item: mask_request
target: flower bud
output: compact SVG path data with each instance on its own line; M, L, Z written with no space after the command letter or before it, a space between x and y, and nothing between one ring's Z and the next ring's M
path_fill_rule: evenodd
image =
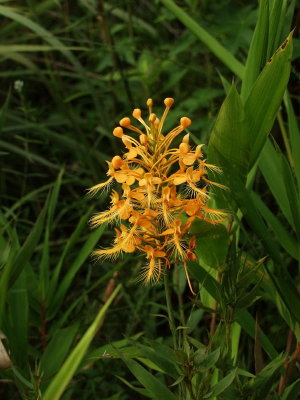
M119 123L122 127L129 127L127 126L131 125L131 121L130 118L126 117L124 118L122 118Z
M139 119L141 118L141 110L137 108L133 110L132 114L134 118Z
M190 118L186 117L182 117L180 120L180 125L184 128L186 128L191 125L192 122L191 122Z
M166 98L164 101L165 106L168 108L169 108L173 105L174 101L174 99L172 98Z
M117 137L122 138L123 134L124 136L123 129L120 127L116 127L113 131L113 135Z
M122 166L123 162L122 158L119 156L114 156L112 159L111 163L113 168L115 169L119 169Z

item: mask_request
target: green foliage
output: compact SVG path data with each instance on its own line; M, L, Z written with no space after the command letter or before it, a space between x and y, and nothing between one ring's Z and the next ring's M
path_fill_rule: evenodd
M0 1L1 28L0 69L2 103L0 111L0 179L1 185L0 242L0 367L4 351L12 362L9 368L0 370L0 398L32 400L78 399L125 400L135 398L194 400L271 399L296 400L300 395L300 382L297 375L300 347L299 249L300 245L300 134L297 109L299 97L292 82L300 77L295 72L299 59L298 31L291 31L296 24L300 9L295 0L219 1L176 0L144 1L140 8L132 0L74 2L55 0L16 2ZM177 265L165 274L165 286L139 287L132 277L144 261L129 255L114 262L93 260L90 256L96 245L104 246L111 241L113 228L106 224L91 232L87 223L95 209L99 210L108 199L104 191L93 201L84 192L96 182L105 180L106 160L121 152L110 131L134 107L143 107L148 96L158 102L169 96L175 97L177 105L166 124L167 129L183 114L192 118L191 137L196 144L206 142L207 161L222 167L222 174L210 172L210 179L226 186L227 190L215 188L209 201L213 206L228 211L227 223L214 225L198 221L190 228L197 241L197 261L188 261L188 269L196 297L189 293L183 266Z

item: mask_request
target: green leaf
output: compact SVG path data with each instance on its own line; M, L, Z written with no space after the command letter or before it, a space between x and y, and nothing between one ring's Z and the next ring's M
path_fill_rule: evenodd
M43 378L44 384L56 373L62 364L66 357L69 351L71 345L78 330L78 324L56 331L53 336L41 358L41 371Z
M285 183L286 191L290 209L292 213L292 219L294 228L295 226L295 231L297 235L298 241L300 241L300 200L296 184L293 173L290 166L287 161L286 157L282 156L281 158L283 177Z
M269 30L268 45L267 56L270 57L276 49L282 40L282 36L283 26L285 22L287 5L287 0L274 0L270 2L270 17Z
M91 234L89 236L87 240L82 247L79 252L75 260L69 268L57 289L54 293L54 298L53 296L52 301L49 305L50 309L49 313L51 317L56 313L61 305L68 290L71 285L76 274L82 266L88 257L90 257L92 251L102 235L106 227L106 224L103 224Z
M299 155L300 141L300 132L297 119L289 96L286 91L284 98L285 107L287 112L288 120L288 124L290 144L292 154L293 162L291 165L293 167L297 179L298 187L300 187L300 159Z
M245 179L249 168L250 140L250 134L249 136L243 106L234 84L223 103L212 131L208 147L208 159L210 163L220 166L224 169L223 159L227 160L230 164L230 168L235 170L239 175ZM227 184L226 177L223 173L217 177L219 182Z
M23 269L18 276L18 277L8 292L7 301L8 304L6 320L6 333L15 365L20 369L25 370L28 366L28 360L27 356L28 350L28 328L29 308L26 275L26 269Z
M257 194L255 192L251 192L251 196L256 207L268 225L272 230L277 238L278 242L293 258L298 259L299 255L298 245L296 241L293 237L285 228L279 220L270 210Z
M192 277L196 279L209 293L216 301L220 302L222 299L221 287L219 283L203 268L199 264L195 262L189 262L188 264L189 272L191 272ZM255 338L255 320L247 310L242 309L235 312L235 320L239 323L246 333L247 333L253 338ZM263 348L270 357L271 359L277 356L278 353L267 336L261 330L261 343Z
M135 391L143 396L150 398L152 398L152 397L148 392L146 389L137 387L133 385L125 379L122 377L116 375L117 378L127 386L131 389Z
M213 351L206 355L204 359L200 361L198 365L201 370L206 371L210 368L211 368L216 364L220 357L221 351L220 347L219 349L218 347L217 349ZM197 352L202 351L202 349L200 349L195 352L195 362L197 363L196 359L197 355Z
M244 66L225 48L210 34L203 28L181 8L175 4L173 0L160 0L178 19L200 39L209 49L214 55L218 58L235 74L240 78L243 78Z
M278 147L275 148L270 140L267 140L264 147L262 151L261 157L259 161L259 167L268 185L280 208L290 225L294 228L292 212L289 201L286 184L283 173L282 154Z
M300 378L297 379L297 380L287 387L285 389L282 396L281 400L297 400L299 399L300 387Z
M151 348L137 343L136 347L139 351L141 355L141 357L143 357L151 361L159 367L162 371L175 379L179 378L178 377L178 372L176 368L175 363L172 363L168 358L168 354L169 353L165 354L162 352L158 352Z
M257 22L255 28L254 34L253 34L248 54L246 63L245 68L244 78L242 82L241 95L243 102L245 102L251 90L254 83L262 68L265 64L267 59L266 57L267 53L269 12L268 7L268 1L259 1L259 9Z
M112 294L104 305L100 310L94 321L76 346L66 360L47 388L43 396L43 400L59 400L67 387L69 383L76 371L89 346L95 335L102 325L105 315L109 307L121 289L121 285L118 285Z
M250 155L250 168L254 165L261 151L272 126L284 94L290 74L290 63L292 51L292 33L291 33L268 62L258 77L248 97L244 107L249 123L248 130L250 133L252 145Z
M50 251L49 246L50 238L53 222L54 214L58 199L60 187L62 182L62 177L64 172L63 168L59 174L56 181L53 186L51 193L49 197L47 213L48 212L46 225L45 230L45 236L43 245L42 250L42 255L41 260L39 266L39 283L42 302L46 298L46 294L49 284L49 279L50 257Z
M48 292L47 301L51 305L54 295L57 290L57 285L63 264L66 257L72 250L76 244L83 230L86 228L87 222L91 214L91 208L80 218L76 227L70 236L64 248L57 264L54 269L53 274Z
M233 370L229 373L229 374L219 381L217 384L213 386L211 392L208 394L203 396L203 399L210 399L217 396L223 392L223 391L229 387L234 380L238 372L237 368Z
M201 265L203 263L209 266L216 269L222 268L224 264L226 257L229 242L228 237L228 233L225 227L221 224L217 225L205 224L210 226L207 227L206 233L202 233L203 231L203 225L202 221L196 221L192 226L190 233L198 238L197 243L196 254Z
M5 297L6 290L5 287L10 286L14 283L20 274L33 253L40 238L44 225L44 221L47 209L47 205L45 205L38 218L33 228L27 238L25 242L21 248L5 267L1 275L0 285L0 289L1 297ZM2 315L2 311L0 308L0 315ZM1 300L0 304L3 304Z
M253 399L258 400L265 399L269 393L271 389L273 384L278 377L280 373L280 369L283 364L285 356L284 354L280 354L271 362L258 374L257 374L255 378L249 382L249 391L254 394Z
M137 362L133 360L127 359L123 359L128 368L137 379L147 390L154 400L176 400L175 396L162 382L149 372Z

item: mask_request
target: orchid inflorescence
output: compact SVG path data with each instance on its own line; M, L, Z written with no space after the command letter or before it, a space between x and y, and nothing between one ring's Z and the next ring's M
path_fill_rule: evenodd
M114 129L113 135L121 139L126 149L123 156L114 156L108 164L107 180L90 188L89 193L94 194L115 181L122 187L122 194L112 189L111 200L111 206L109 210L94 215L91 220L92 227L96 227L104 223L118 220L120 225L115 229L116 233L113 246L107 249L99 249L94 252L94 256L117 258L122 252L131 253L137 250L144 253L148 262L141 268L140 279L146 283L158 281L164 270L169 268L176 262L181 262L184 267L190 289L193 293L187 269L187 261L197 259L194 252L196 245L196 238L189 235L190 227L195 220L203 220L212 224L221 223L227 213L207 207L209 185L223 186L208 179L207 170L220 172L219 168L205 162L201 149L203 145L199 145L192 149L189 143L189 134L185 135L178 147L171 147L173 141L179 134L191 125L191 120L186 117L181 117L179 125L167 134L163 134L163 126L167 115L174 101L171 97L164 100L165 108L164 112L160 120L152 111L153 99L146 100L149 111L149 125L142 117L141 109L135 109L131 115L144 127L144 131L132 125L130 118L126 117L120 120L120 126ZM137 133L137 138L130 135L126 131Z

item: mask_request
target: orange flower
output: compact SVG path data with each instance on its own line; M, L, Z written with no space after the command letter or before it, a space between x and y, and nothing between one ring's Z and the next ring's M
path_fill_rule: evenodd
M94 228L108 221L122 220L111 248L95 250L94 254L99 257L118 257L122 252L129 253L136 251L143 253L148 261L141 271L139 278L145 282L154 282L158 281L164 269L170 268L175 262L181 262L184 267L190 289L194 293L190 281L186 264L188 260L195 260L196 239L189 236L189 230L192 223L197 219L203 220L213 224L222 222L226 216L225 212L207 207L209 185L223 186L208 179L207 173L208 169L220 172L219 168L206 162L203 157L200 144L193 149L189 143L189 134L185 135L178 147L172 147L173 140L192 123L188 117L181 118L179 125L167 133L163 133L163 124L174 101L171 97L164 100L165 110L160 120L152 111L153 99L147 99L147 105L149 109L149 124L143 119L141 109L134 109L133 116L142 125L142 129L136 128L128 117L121 119L120 126L114 129L113 134L122 140L127 151L121 156L114 156L108 164L107 180L90 188L89 192L93 194L115 181L120 187L120 193L114 190L111 196L111 208L92 217L91 223ZM185 192L180 190L183 184L186 188ZM135 136L128 134L132 131Z

